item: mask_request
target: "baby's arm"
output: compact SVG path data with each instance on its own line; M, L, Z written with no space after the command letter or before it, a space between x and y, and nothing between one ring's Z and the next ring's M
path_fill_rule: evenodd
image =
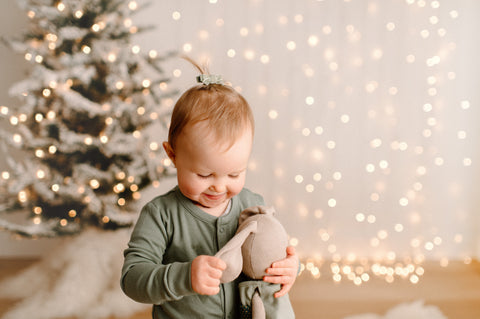
M143 209L132 233L132 236L127 248L124 253L125 257L124 264L122 270L121 286L126 295L138 302L153 304L160 304L167 301L178 300L185 296L195 294L192 288L190 279L191 267L192 261L176 262L163 264L163 257L167 244L169 240L165 226L167 223L162 220L162 215L157 213L160 209L150 202Z
M299 261L296 255L294 246L289 246L286 251L288 256L284 259L273 263L270 268L266 269L267 276L264 276L263 281L271 283L281 284L282 286L281 290L275 293L274 297L278 298L288 293L295 281L298 273Z
M214 295L220 292L220 288L219 287L220 283L220 279L224 270L226 269L226 265L224 261L216 257L203 255L200 255L193 260L191 268L191 282L193 290L198 293L204 295Z

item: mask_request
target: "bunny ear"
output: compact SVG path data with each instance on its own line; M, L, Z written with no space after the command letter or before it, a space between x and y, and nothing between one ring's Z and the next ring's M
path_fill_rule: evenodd
M241 273L243 264L243 259L242 255L241 248L246 239L252 232L256 232L257 228L257 221L251 221L244 226L228 243L217 252L218 253L214 256L221 259L228 265L222 275L221 282L226 283L234 280Z
M241 225L247 219L252 216L259 215L257 214L262 214L271 215L271 216L275 215L275 210L273 207L261 206L254 206L248 208L241 212L239 219L239 225Z

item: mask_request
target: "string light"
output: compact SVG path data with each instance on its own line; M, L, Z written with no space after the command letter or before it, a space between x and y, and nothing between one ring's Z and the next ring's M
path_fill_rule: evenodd
M97 189L101 186L100 185L99 181L95 179L91 179L89 183L89 184L92 189Z
M129 9L133 11L137 10L138 9L138 5L136 1L130 1L128 4Z
M57 5L57 9L61 12L65 10L65 8L66 8L64 3L63 2L59 2Z

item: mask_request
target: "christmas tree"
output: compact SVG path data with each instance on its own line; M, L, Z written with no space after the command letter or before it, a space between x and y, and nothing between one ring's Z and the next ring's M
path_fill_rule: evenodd
M134 204L139 198L141 189L170 174L167 161L160 153L160 143L151 140L149 132L158 127L166 127L169 118L171 95L175 93L168 88L169 80L159 65L172 54L159 54L155 51L144 52L130 41L135 34L149 28L134 26L131 16L141 8L137 2L120 0L19 0L18 4L28 14L29 30L18 38L4 41L15 51L20 53L33 65L29 77L13 86L8 93L19 98L19 106L2 106L0 110L0 137L3 153L11 167L0 175L0 228L29 237L49 237L80 232L87 225L94 225L108 230L133 224L137 210ZM23 223L13 216L26 211L29 216ZM18 149L21 155L11 156L13 147Z

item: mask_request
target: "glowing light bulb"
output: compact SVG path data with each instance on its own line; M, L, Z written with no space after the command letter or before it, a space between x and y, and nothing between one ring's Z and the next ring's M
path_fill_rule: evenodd
M307 41L309 46L314 47L318 45L319 41L319 40L318 36L314 35L310 35Z
M83 16L83 12L81 10L77 10L74 14L74 16L78 19L79 19Z
M22 139L21 135L18 134L14 134L12 138L14 142L18 144L22 143Z
M327 203L328 203L328 206L332 208L336 207L337 203L337 202L334 198L330 198Z
M91 28L93 30L91 31L98 32L100 31L100 25L98 23L94 23L96 24L93 24Z
M176 21L180 20L181 16L180 12L176 11L175 10L172 14L172 19Z
M130 1L128 4L128 8L133 11L137 10L138 6L137 2L135 1Z
M91 179L89 183L91 188L94 189L98 189L100 186L100 184L98 180L94 179Z
M124 84L123 81L117 81L115 84L116 89L119 90L123 89L124 88Z
M40 169L40 171L39 169L36 173L36 175L38 179L42 179L45 178L46 174L45 171L44 171Z
M287 49L291 51L295 50L296 49L296 45L295 41L288 41L286 45Z
M117 57L115 53L109 53L107 57L107 59L108 61L113 63L114 62L116 61Z
M83 45L81 49L83 53L88 54L92 53L91 52L91 48L89 46L85 45Z

